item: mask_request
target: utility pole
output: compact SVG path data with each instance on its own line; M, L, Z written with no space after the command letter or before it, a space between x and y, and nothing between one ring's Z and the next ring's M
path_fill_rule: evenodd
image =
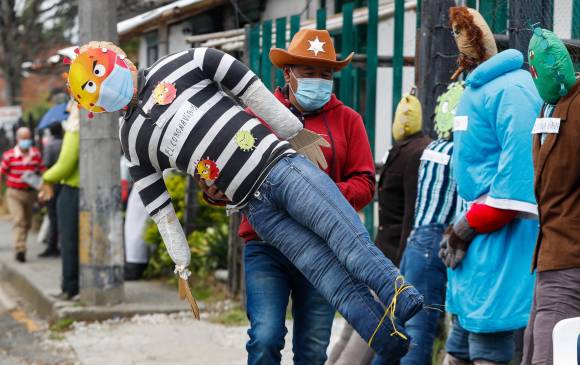
M123 247L120 184L120 146L118 140L118 113L109 113L95 114L94 119L87 119L87 112L81 111L80 146L80 157L79 164L81 176L79 210L79 236L80 290L81 300L92 305L106 305L122 302L124 296L123 285L124 253ZM117 42L117 0L79 0L79 11L80 45L84 44L92 40Z
M418 95L423 108L423 130L426 135L434 136L433 120L435 108L438 96L444 92L451 81L450 78L457 66L456 62L458 51L454 40L451 34L451 28L449 24L449 8L455 6L455 0L423 0L421 6L421 19L417 40L418 46L416 69L416 82L418 90Z
M511 48L519 49L526 56L528 47L532 34L531 25L538 23L542 28L553 29L553 0L510 0L509 5L509 44ZM527 70L527 62L525 67Z

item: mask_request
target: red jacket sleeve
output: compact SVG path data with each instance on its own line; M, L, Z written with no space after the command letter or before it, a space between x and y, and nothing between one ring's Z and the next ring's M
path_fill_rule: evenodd
M475 203L472 206L466 214L466 218L470 226L479 233L487 233L495 231L512 221L518 214L516 211L500 209L483 204Z
M372 201L375 191L375 169L374 162L364 124L361 116L357 112L355 117L349 124L350 128L348 136L348 146L347 159L343 169L341 178L337 184L339 189L347 200L354 208L358 212Z

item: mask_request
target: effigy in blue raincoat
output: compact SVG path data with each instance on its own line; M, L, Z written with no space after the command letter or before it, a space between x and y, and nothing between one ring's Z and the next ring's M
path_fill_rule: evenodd
M533 169L531 149L531 132L533 124L541 106L541 100L528 71L522 70L523 56L519 51L511 49L497 54L481 64L467 77L465 84L466 88L457 110L454 122L454 133L455 147L453 155L454 173L460 197L469 202L480 202L495 208L506 209L519 212L518 217L498 230L475 236L462 262L454 270L448 269L447 310L457 316L460 326L471 332L484 333L513 330L526 326L531 305L534 278L529 271L538 230L537 209L533 191Z

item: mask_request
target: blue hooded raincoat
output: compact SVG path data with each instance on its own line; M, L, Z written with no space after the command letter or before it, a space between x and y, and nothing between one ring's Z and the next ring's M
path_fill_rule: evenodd
M457 110L454 126L455 149L453 154L454 174L457 183L459 195L468 202L483 202L492 207L514 210L521 213L517 218L497 231L476 236L461 263L455 270L448 269L447 311L457 315L461 327L471 332L482 333L506 331L526 327L532 299L534 277L529 271L538 231L537 208L533 191L532 137L531 131L542 102L529 72L522 70L523 56L519 51L510 49L496 55L480 65L467 77L465 90Z

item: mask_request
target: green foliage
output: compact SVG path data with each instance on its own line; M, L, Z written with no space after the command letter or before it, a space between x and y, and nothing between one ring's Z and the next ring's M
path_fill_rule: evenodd
M237 307L225 312L220 314L214 317L210 317L210 322L215 323L221 324L227 326L247 326L249 322L248 321L247 316L245 311L238 307Z
M215 207L208 204L203 200L201 192L197 196L199 209L194 220L195 229L187 238L192 253L190 270L198 276L204 276L217 269L227 267L228 219L223 208ZM144 234L145 241L155 246L155 250L149 262L145 275L149 277L168 276L172 275L174 265L163 243L155 223L150 220ZM185 208L186 182L186 177L178 174L173 174L166 179L166 185L170 195L178 218L183 225Z
M74 322L74 320L70 318L66 317L61 319L56 322L50 327L50 331L54 333L62 333L67 331L70 330L70 329Z

